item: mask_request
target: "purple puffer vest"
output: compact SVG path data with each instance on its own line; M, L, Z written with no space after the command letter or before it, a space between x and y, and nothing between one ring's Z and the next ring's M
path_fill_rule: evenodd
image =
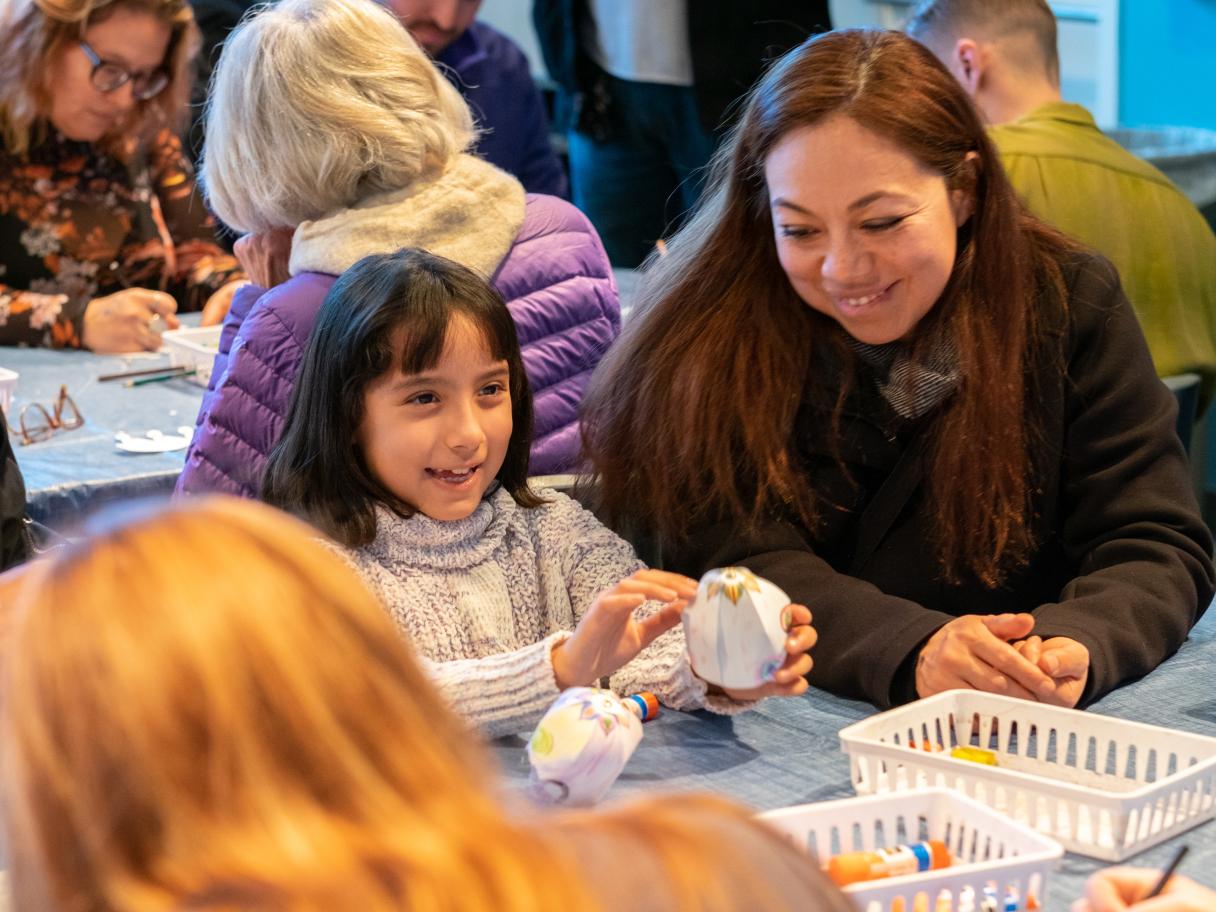
M620 309L616 285L600 239L586 217L569 203L553 197L528 194L523 226L492 280L514 317L535 402L534 438L529 472L534 475L564 472L575 467L579 449L577 410L590 374L620 330ZM256 498L267 459L281 432L302 355L321 304L336 276L305 272L268 291L250 285L238 291L225 321L208 389L198 414L194 436L177 487L177 493L222 492Z

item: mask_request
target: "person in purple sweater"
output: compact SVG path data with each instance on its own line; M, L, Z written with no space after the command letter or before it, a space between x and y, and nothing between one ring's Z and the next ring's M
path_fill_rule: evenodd
M526 55L513 40L484 22L475 21L482 0L381 0L434 60L443 65L444 72L469 105L481 132L475 151L486 160L517 177L528 192L568 197L567 176L549 140L549 122Z
M221 491L255 497L267 456L279 437L300 361L322 300L337 276L363 256L416 246L466 265L488 278L507 301L522 344L526 371L535 395L536 423L529 472L542 475L570 470L578 460L577 409L588 377L620 329L618 293L601 242L585 216L559 198L527 194L517 179L467 152L477 135L467 104L387 10L355 0L284 0L247 20L228 40L214 77L202 173L210 203L224 221L251 235L237 247L257 284L241 290L230 311L177 492ZM274 252L289 242L287 277L276 275Z

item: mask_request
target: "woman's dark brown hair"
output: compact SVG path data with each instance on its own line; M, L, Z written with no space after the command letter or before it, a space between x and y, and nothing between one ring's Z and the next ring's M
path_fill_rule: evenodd
M754 89L732 137L715 158L706 199L687 226L671 241L667 258L652 260L641 284L638 311L596 372L583 405L584 447L601 484L602 505L612 521L657 530L663 540L677 542L700 523L722 518L746 527L774 509L791 509L813 530L824 505L794 466L790 440L815 346L831 346L852 364L840 327L799 300L778 262L764 171L767 155L788 132L843 114L892 143L974 199L973 215L959 232L959 249L950 282L911 344L923 343L929 327L941 327L953 345L963 383L943 409L927 470L943 574L952 581L968 571L991 586L1026 559L1034 545L1028 516L1034 422L1027 412L1026 365L1043 331L1040 298L1064 301L1059 259L1069 242L1028 214L1017 200L978 115L961 87L924 47L900 33L852 29L814 37L777 62ZM824 377L840 406L849 382Z
M281 436L271 454L262 479L261 499L307 520L340 543L353 548L372 542L376 533L375 505L380 504L407 518L416 510L389 491L369 469L356 440L364 413L364 393L368 385L392 370L414 375L433 368L442 356L450 320L459 313L483 333L493 359L507 361L513 429L497 480L522 507L535 507L543 501L528 487L527 475L532 434L532 400L514 322L500 294L470 268L419 249L407 248L395 253L369 255L359 260L338 278L325 298L308 341Z

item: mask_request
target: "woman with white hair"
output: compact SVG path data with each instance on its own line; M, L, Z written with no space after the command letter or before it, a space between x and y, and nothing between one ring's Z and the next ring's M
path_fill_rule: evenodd
M535 475L571 469L578 454L577 409L587 377L619 330L619 301L607 258L593 228L582 214L559 198L526 194L517 180L465 151L476 138L472 118L460 96L388 11L365 0L284 0L251 16L228 40L213 79L202 174L211 205L226 223L262 238L292 231L288 280L268 290L253 285L235 296L178 491L216 490L256 497L267 456L279 436L301 356L322 300L337 276L363 256L415 245L486 274L506 299L517 327L535 400L536 428L530 470ZM269 285L264 242L243 247L252 278Z

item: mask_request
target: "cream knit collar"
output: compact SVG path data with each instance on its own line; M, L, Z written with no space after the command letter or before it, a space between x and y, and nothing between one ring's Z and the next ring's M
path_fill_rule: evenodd
M473 156L464 153L438 178L415 182L405 189L374 195L349 208L319 219L300 223L294 235L289 270L292 276L308 271L339 275L365 255L394 252L406 246L418 247L466 265L490 278L510 249L524 220L525 192L516 178Z
M464 570L488 561L502 543L519 508L509 492L500 486L484 498L471 515L461 520L439 521L418 513L408 519L403 519L383 506L376 506L377 531L375 541L357 550L386 566L401 565L418 571Z

